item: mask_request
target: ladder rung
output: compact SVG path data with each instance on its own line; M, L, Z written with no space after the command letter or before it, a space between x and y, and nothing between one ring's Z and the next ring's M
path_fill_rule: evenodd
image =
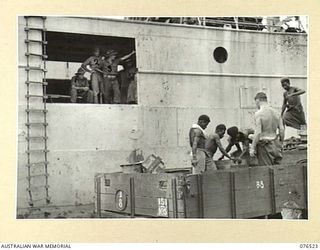
M25 39L25 43L38 43L46 45L49 43L46 41L37 40L29 39Z
M35 125L39 125L42 126L40 125L44 126L48 126L48 123L40 122L31 122L24 124L27 126Z
M48 138L49 137L41 136L30 136L25 138L27 139L25 140L38 139L47 140Z
M26 177L27 180L31 180L32 178L43 177L41 176L48 177L49 175L47 172L46 174L42 174L32 175Z
M44 59L47 59L49 57L46 55L34 53L25 53L26 56L33 56L40 57Z
M46 96L42 95L25 95L26 98L41 98L46 99L49 97L45 95Z
M26 109L25 111L28 113L37 113L41 112L46 113L49 111L45 109Z
M38 31L46 31L46 29L41 27L25 27L25 31L37 30Z
M25 69L26 71L35 70L36 72L36 70L40 71L47 72L47 70L40 67L26 67Z
M47 82L37 81L27 81L24 83L29 84L41 84L46 86L47 85L49 84Z
M50 150L42 149L30 149L32 150L27 150L26 152L27 154L34 153L48 153L49 151Z
M25 189L30 192L31 191L37 189L44 188L48 189L46 188L49 188L49 185L43 185L39 186L34 186L30 188Z
M45 162L39 162L31 163L26 165L27 167L31 167L44 165L48 165L50 163L47 161L43 161Z

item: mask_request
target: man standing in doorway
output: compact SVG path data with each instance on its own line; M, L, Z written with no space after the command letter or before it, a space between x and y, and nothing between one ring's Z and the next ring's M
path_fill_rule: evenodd
M275 110L268 105L267 97L265 93L260 92L255 95L255 100L258 110L255 114L255 132L253 140L252 147L250 150L250 154L252 157L256 155L260 166L280 164L282 159L282 145L284 138L284 131L283 124L280 117L276 114ZM276 134L278 130L279 134Z
M81 68L87 72L91 73L91 83L93 92L94 102L94 103L98 103L99 102L98 98L98 94L103 92L102 89L102 74L100 69L99 68L103 59L100 56L100 49L98 48L94 48L93 53L93 55L86 60L81 66Z
M103 77L104 87L104 97L105 103L112 103L119 104L121 100L120 88L118 80L118 67L119 63L127 59L134 54L135 54L135 51L133 51L127 55L120 58L116 58L117 54L118 53L114 50L108 50L105 55L105 59L102 63L101 68L104 73ZM113 97L112 94L112 90L113 92Z
M206 115L202 115L198 118L198 122L197 124L193 124L189 131L189 142L192 149L192 158L191 162L193 167L193 174L197 174L201 173L205 171L208 163L209 158L206 152L205 147L205 143L208 136L205 130L208 125L210 122L210 118Z
M283 103L281 115L285 126L287 126L292 127L296 129L300 129L302 125L306 125L305 115L303 109L300 98L300 94L301 95L305 93L305 91L296 87L290 86L290 82L289 78L282 78L281 81L282 87L286 90L283 95Z

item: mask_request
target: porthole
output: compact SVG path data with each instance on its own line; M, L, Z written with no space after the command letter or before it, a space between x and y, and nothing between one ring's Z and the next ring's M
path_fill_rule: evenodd
M213 56L216 62L221 63L223 63L227 61L228 57L228 53L226 49L222 47L218 47L214 50L213 55Z

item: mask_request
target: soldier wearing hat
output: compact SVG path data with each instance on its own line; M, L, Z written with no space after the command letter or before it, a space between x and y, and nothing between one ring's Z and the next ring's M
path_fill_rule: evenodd
M280 164L282 159L282 145L284 138L284 131L283 124L280 117L273 108L271 108L268 104L266 93L260 92L255 95L255 100L258 110L254 115L255 121L255 131L252 144L252 148L250 150L250 156L257 156L258 160L258 164L261 166L270 165ZM279 131L279 134L276 132Z
M283 95L283 102L281 115L284 123L284 125L295 128L296 129L300 129L302 125L306 125L306 123L304 111L301 103L300 96L301 95L305 93L305 91L296 87L290 86L290 82L289 78L282 78L280 81L282 86L284 90L286 90Z
M94 102L94 103L98 103L99 102L98 97L99 92L100 96L103 91L102 86L103 88L103 82L102 73L100 69L99 69L101 65L102 61L102 57L100 55L100 49L96 47L96 48L93 49L93 55L88 58L81 66L82 69L87 72L91 73L91 83L93 92Z
M112 103L119 104L121 100L120 88L118 80L118 67L119 63L127 59L135 53L135 51L133 51L127 55L124 56L120 58L117 58L117 53L116 51L111 49L106 52L105 57L101 64L101 70L103 71L104 99L105 103ZM113 95L112 97L112 93L113 91Z
M71 82L71 103L76 103L77 101L77 97L80 96L83 98L83 102L88 103L93 103L93 90L92 92L89 88L89 83L87 79L84 75L85 71L84 70L80 68L75 74L76 75L72 77Z

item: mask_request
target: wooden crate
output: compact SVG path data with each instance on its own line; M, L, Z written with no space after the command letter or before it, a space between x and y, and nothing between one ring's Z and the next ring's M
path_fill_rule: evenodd
M153 174L147 173L133 173L129 174L121 173L112 173L110 174L97 174L95 178L95 190L97 199L96 204L97 210L100 215L102 211L106 211L130 215L132 217L138 216L170 218L185 218L183 195L184 182L183 178L183 174L177 173L168 174L164 173Z
M270 215L281 212L285 203L293 200L302 209L307 209L307 165L289 164L288 165L270 166L247 168L230 169L207 172L201 175L190 175L185 177L185 181L187 186L185 196L186 218L252 218L260 216Z
M133 217L139 216L148 217L173 218L251 218L261 216L270 215L281 212L286 202L293 201L302 209L307 209L307 164L288 164L286 165L245 168L241 167L222 170L211 170L199 175L176 173L160 173L156 174L144 173L134 173L128 174L122 173L98 174L95 179L95 185L97 201L96 206L99 214L104 211L127 215Z

